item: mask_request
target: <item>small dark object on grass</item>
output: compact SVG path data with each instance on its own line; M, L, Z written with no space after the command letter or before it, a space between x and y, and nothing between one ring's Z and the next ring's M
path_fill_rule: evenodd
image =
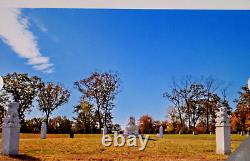
M70 138L74 138L74 132L72 131L70 131Z
M16 159L24 161L41 161L41 159L31 156L24 154L20 154L18 155L9 155L10 158Z

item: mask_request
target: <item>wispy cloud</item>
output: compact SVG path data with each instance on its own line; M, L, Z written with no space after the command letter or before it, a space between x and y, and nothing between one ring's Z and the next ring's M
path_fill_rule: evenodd
M33 15L30 15L29 17L30 19L33 23L40 31L44 33L48 33L49 32L48 29L44 23L37 17ZM59 42L59 38L55 35L53 34L55 33L51 33L47 34L48 38L54 42L57 43Z
M4 42L10 46L12 50L16 52L20 57L28 59L28 64L32 65L33 69L42 71L45 73L49 73L53 72L53 64L49 62L49 57L44 56L41 54L39 49L37 40L33 33L29 30L29 23L28 18L23 16L20 9L7 9L1 8L0 13L0 37ZM45 32L45 27L44 30Z
M48 30L46 26L41 22L41 20L35 17L32 17L32 19L34 23L41 31L45 33L49 31Z

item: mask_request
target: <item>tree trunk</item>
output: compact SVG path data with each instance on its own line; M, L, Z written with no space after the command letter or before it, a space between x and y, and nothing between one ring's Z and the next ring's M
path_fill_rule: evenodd
M180 107L177 107L180 119L181 127L183 127L183 122L180 109L178 108Z
M99 125L99 134L101 132L102 124L102 122L99 108L98 107L97 113Z
M205 133L208 134L209 132L208 125L209 127L209 120L208 107L206 107L206 128Z

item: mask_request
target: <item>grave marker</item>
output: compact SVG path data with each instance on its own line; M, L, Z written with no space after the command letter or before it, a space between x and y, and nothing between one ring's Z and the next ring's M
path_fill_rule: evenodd
M19 116L17 110L19 106L20 105L16 102L13 102L9 104L8 107L5 117L3 118L2 133L2 153L5 155L18 155L19 151L19 143L20 125L20 121Z
M47 127L46 122L42 122L41 128L40 137L42 139L46 139L47 133Z
M221 107L219 112L217 113L216 124L216 153L219 154L230 154L231 152L231 132L230 128L231 128L230 124L230 120L228 116L226 107Z

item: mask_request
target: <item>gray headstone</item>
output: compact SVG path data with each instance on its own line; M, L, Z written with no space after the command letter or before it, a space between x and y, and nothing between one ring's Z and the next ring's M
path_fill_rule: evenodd
M163 138L163 128L164 127L160 126L159 131L159 137L162 138Z
M5 155L18 155L19 151L19 143L20 125L20 121L19 116L17 110L19 106L19 104L15 102L8 104L8 108L5 117L3 118L2 133L2 153Z
M45 122L42 122L41 128L40 137L42 139L46 139L47 135L47 126Z
M159 128L159 133L156 134L156 137L163 138L163 127L161 125Z

